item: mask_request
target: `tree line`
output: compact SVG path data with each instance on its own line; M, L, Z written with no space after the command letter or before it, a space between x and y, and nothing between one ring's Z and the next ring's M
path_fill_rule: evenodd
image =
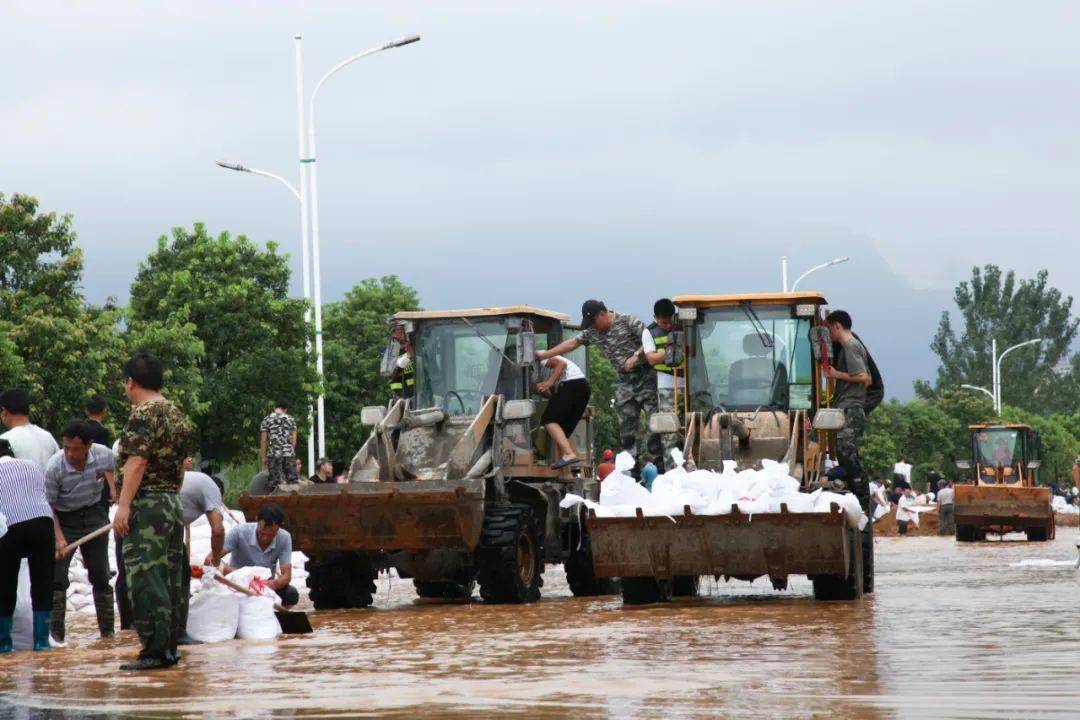
M99 393L108 400L111 429L116 431L128 415L120 377L121 362L132 353L145 350L161 357L166 368L168 394L190 414L196 427L199 453L220 467L255 459L259 422L277 400L287 401L301 425L302 445L309 430L305 411L321 388L326 398L328 452L333 458L349 461L366 435L358 420L361 406L385 403L387 388L377 369L390 314L421 308L418 293L394 276L363 280L338 301L323 306L325 373L321 379L314 373L312 329L304 319L305 301L289 297L290 260L273 241L260 246L243 235L210 234L202 224L171 230L139 264L126 305L88 303L82 293L83 260L70 216L43 211L33 196L0 194L0 387L22 386L32 394L34 421L54 431L80 412L85 397ZM945 311L930 347L941 360L935 383L917 382L914 401L885 403L872 414L863 459L876 475L887 476L899 455L914 463L917 478L933 467L948 475L955 459L969 455L968 424L993 418L990 399L958 388L963 383L990 386L990 338L997 338L999 350L1032 337L1047 337L1045 345L1019 350L1008 358L1004 418L1033 423L1043 436L1044 476L1065 477L1080 449L1080 354L1069 355L1080 323L1071 313L1072 300L1048 285L1046 271L1029 280L987 264L956 288L956 314ZM614 369L590 347L589 361L598 448L618 447L617 422L613 409Z

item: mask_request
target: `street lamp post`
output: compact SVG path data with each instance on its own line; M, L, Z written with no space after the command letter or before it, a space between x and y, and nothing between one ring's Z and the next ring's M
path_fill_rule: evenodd
M1000 415L1002 404L1002 393L1001 362L1010 352L1026 346L1043 342L1044 338L1036 338L1023 342L1019 343L1008 348L997 357L994 363L994 375L996 383L995 410L998 415ZM993 347L996 351L996 340Z
M300 192L290 183L282 177L273 173L249 167L237 162L219 160L216 164L225 169L257 175L275 180L287 188L300 204L301 218L302 261L303 279L303 295L307 306L304 319L306 328L310 322L311 293L309 279L310 274L309 265L309 243L307 225L307 210L304 192L305 187L303 174L301 172L301 187ZM308 435L308 469L310 474L314 472L315 457L314 450L315 446L314 429L311 406L309 404L308 413L309 428ZM310 341L306 349L310 353Z
M307 143L306 154L302 143L300 156L302 184L305 167L310 176L308 183L310 196L312 251L312 267L314 298L316 366L320 381L324 375L322 321L320 246L315 127L315 101L322 86L333 74L356 61L376 53L420 41L419 35L411 35L376 48L370 49L347 58L330 69L316 84L309 101L307 124ZM324 395L321 390L317 402L319 455L325 456L325 428ZM298 82L301 74L299 48L297 54L297 68ZM301 134L303 138L302 106L300 112ZM302 94L297 99L302 104ZM298 45L301 39L297 36Z

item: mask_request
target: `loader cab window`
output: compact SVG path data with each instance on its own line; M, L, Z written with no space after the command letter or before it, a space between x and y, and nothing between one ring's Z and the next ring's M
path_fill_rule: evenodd
M514 368L502 355L513 357L514 348L507 343L511 338L503 320L470 320L468 324L459 319L422 325L418 328L416 342L417 408L440 407L452 415L474 415L478 413L486 397L500 391L500 382L504 375L513 382Z
M992 468L1002 467L1007 468L1023 459L1021 431L1006 429L996 429L979 432L977 436L977 451L980 465Z
M699 320L691 326L690 391L691 403L695 410L706 411L722 406L728 410L752 411L758 408L790 409L811 408L813 365L809 335L810 319L793 317L789 306L753 306L752 309L733 307L706 309L699 313Z

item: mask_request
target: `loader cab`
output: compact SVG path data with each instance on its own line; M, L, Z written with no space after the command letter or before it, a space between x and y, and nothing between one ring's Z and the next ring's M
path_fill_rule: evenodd
M756 411L763 408L784 411L815 408L819 387L810 329L818 324L819 308L826 302L818 293L777 293L717 296L681 296L676 298L687 360L686 407L695 412L726 411Z
M534 349L562 342L565 315L527 307L510 307L438 312L419 311L398 313L391 321L392 332L384 356L383 375L393 372L386 359L398 357L401 332L394 336L393 327L409 326L415 369L415 391L410 404L413 409L439 408L452 417L477 415L489 396L498 395L507 400L527 400L531 394L529 383Z
M970 426L972 438L972 462L957 462L959 469L971 470L977 485L1008 485L1020 487L1030 487L1037 483L1038 468L1042 464L1039 457L1040 445L1040 436L1030 425L1018 424L995 424L985 423Z

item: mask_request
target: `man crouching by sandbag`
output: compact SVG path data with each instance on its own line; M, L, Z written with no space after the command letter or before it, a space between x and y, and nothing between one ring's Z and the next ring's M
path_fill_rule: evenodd
M229 529L225 536L224 553L231 553L230 562L221 566L221 572L226 575L236 569L255 566L268 568L271 572L271 579L268 584L280 597L282 606L291 607L299 602L299 592L290 585L292 577L292 545L290 533L282 528L286 515L281 507L272 503L266 503L258 510L256 523L246 523ZM216 566L221 557L214 557L213 550L205 560L206 564Z

